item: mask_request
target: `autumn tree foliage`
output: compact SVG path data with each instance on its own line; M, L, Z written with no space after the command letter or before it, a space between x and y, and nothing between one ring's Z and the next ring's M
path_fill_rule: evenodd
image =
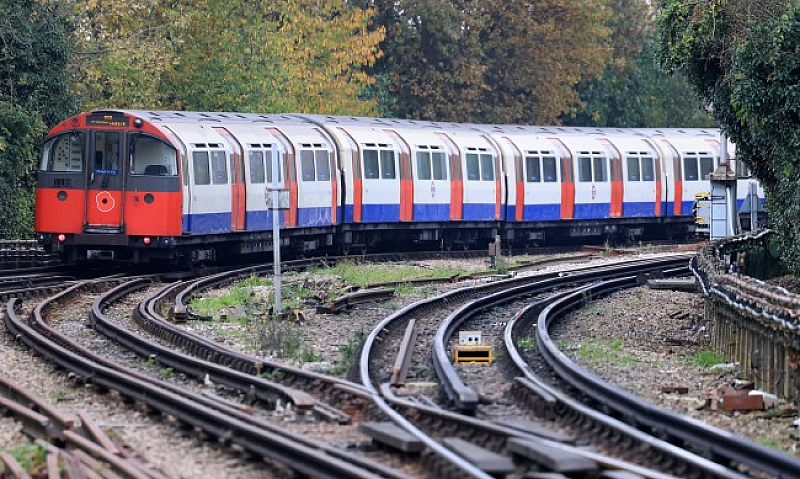
M65 2L53 2L0 0L0 238L29 237L33 232L33 188L40 141L48 126L52 126L73 111L73 102L67 91L69 80L67 66L71 56L71 24Z
M289 111L350 114L374 113L374 101L363 101L358 94L373 80L362 71L380 56L377 45L383 37L383 30L366 31L372 12L352 5L346 0L298 0L286 1L232 0L225 2L213 0L137 0L77 0L77 16L80 20L81 70L85 72L76 89L83 92L86 108L106 107L157 108L266 112Z
M385 56L372 71L377 78L385 78L392 109L397 116L435 120L516 123L551 123L577 99L574 87L581 79L599 74L608 58L609 30L603 22L610 13L605 3L587 0L498 0L491 2L476 0L363 0L362 4L377 9L375 23L386 29L386 39L380 44Z

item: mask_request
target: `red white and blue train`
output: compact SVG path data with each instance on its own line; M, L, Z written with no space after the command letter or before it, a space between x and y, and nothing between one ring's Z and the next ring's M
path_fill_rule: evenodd
M51 130L43 145L36 192L36 230L41 243L70 262L98 258L137 262L170 261L185 263L216 259L226 255L272 250L272 214L264 197L272 181L271 158L279 156L279 183L288 193L288 206L280 212L282 248L300 254L333 250L343 252L417 244L455 248L483 247L499 234L506 246L587 241L587 237L653 237L686 235L692 231L695 194L709 191L708 176L719 164L720 146L717 129L612 129L462 124L421 121L294 114L259 114L108 110L83 113L67 119ZM743 181L748 181L745 168L739 168Z

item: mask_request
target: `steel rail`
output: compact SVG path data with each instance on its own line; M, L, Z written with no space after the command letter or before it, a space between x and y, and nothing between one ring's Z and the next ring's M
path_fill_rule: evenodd
M343 391L350 391L362 397L368 397L368 393L359 384L287 365L253 357L229 349L200 335L182 329L170 323L158 312L159 304L174 294L176 290L185 285L178 283L167 286L143 299L138 305L134 318L139 326L153 335L161 338L175 346L188 351L193 355L242 372L253 375L266 374L290 381L296 388L313 388L324 384Z
M467 302L449 315L440 324L435 335L432 356L433 364L442 387L448 398L458 410L466 412L474 411L479 403L478 394L471 388L465 385L454 368L447 350L447 345L457 328L469 318L483 310L502 304L508 303L521 296L535 294L574 284L578 284L594 281L600 278L616 277L647 272L657 269L672 268L687 261L684 257L661 260L634 260L622 264L594 266L563 277L556 276L501 290ZM485 290L485 286L476 286L475 291ZM495 286L504 282L492 283Z
M584 394L619 414L627 422L639 428L649 430L661 437L705 451L731 464L740 464L779 478L800 477L800 460L679 414L658 407L620 388L609 384L577 365L559 350L549 335L549 327L567 312L580 306L584 301L586 291L594 297L603 295L635 284L635 278L629 277L604 282L564 296L546 307L538 316L536 336L541 354L561 377Z
M16 338L22 340L46 359L104 388L116 390L122 395L142 402L153 408L230 442L235 442L254 454L274 460L310 477L382 477L407 479L406 475L356 455L302 437L209 398L183 390L174 385L126 368L94 354L57 333L45 323L40 312L46 308L44 303L37 306L32 315L30 327L20 320L18 313L21 304L17 298L7 302L5 318L6 327ZM72 294L83 285L79 284L49 299L46 305Z
M103 365L72 352L47 338L20 320L18 315L19 303L17 299L12 299L7 306L5 317L6 328L45 358L66 369L102 387L116 391L123 396L141 401L154 409L173 416L186 423L240 445L249 451L287 465L294 470L310 476L323 478L352 477L371 478L375 476L363 469L287 438L266 432L259 428L194 401L189 398Z
M98 297L93 303L90 313L90 320L93 327L103 334L111 338L145 358L152 358L166 366L193 376L201 380L207 378L213 382L224 385L254 397L274 403L277 398L283 398L294 404L297 409L301 411L313 409L315 401L309 394L260 377L247 374L187 355L161 345L137 334L108 319L102 312L111 304L128 295L151 284L148 280L140 279L121 284Z

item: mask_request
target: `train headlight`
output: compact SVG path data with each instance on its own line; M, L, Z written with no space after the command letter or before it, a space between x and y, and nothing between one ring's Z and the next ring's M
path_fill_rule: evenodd
M58 241L62 243L66 240L66 235L64 234L59 234L57 237Z
M151 238L147 237L144 237L143 239L143 243L146 245L150 245L151 243Z

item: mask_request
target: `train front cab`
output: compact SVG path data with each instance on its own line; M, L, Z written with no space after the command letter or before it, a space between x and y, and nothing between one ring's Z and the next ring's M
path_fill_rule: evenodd
M140 250L146 249L156 256L169 256L176 236L181 234L180 215L181 197L177 150L162 130L122 112L93 112L72 117L52 129L43 146L36 187L36 229L38 238L48 251L59 253L63 258L74 262L92 259L138 260Z

